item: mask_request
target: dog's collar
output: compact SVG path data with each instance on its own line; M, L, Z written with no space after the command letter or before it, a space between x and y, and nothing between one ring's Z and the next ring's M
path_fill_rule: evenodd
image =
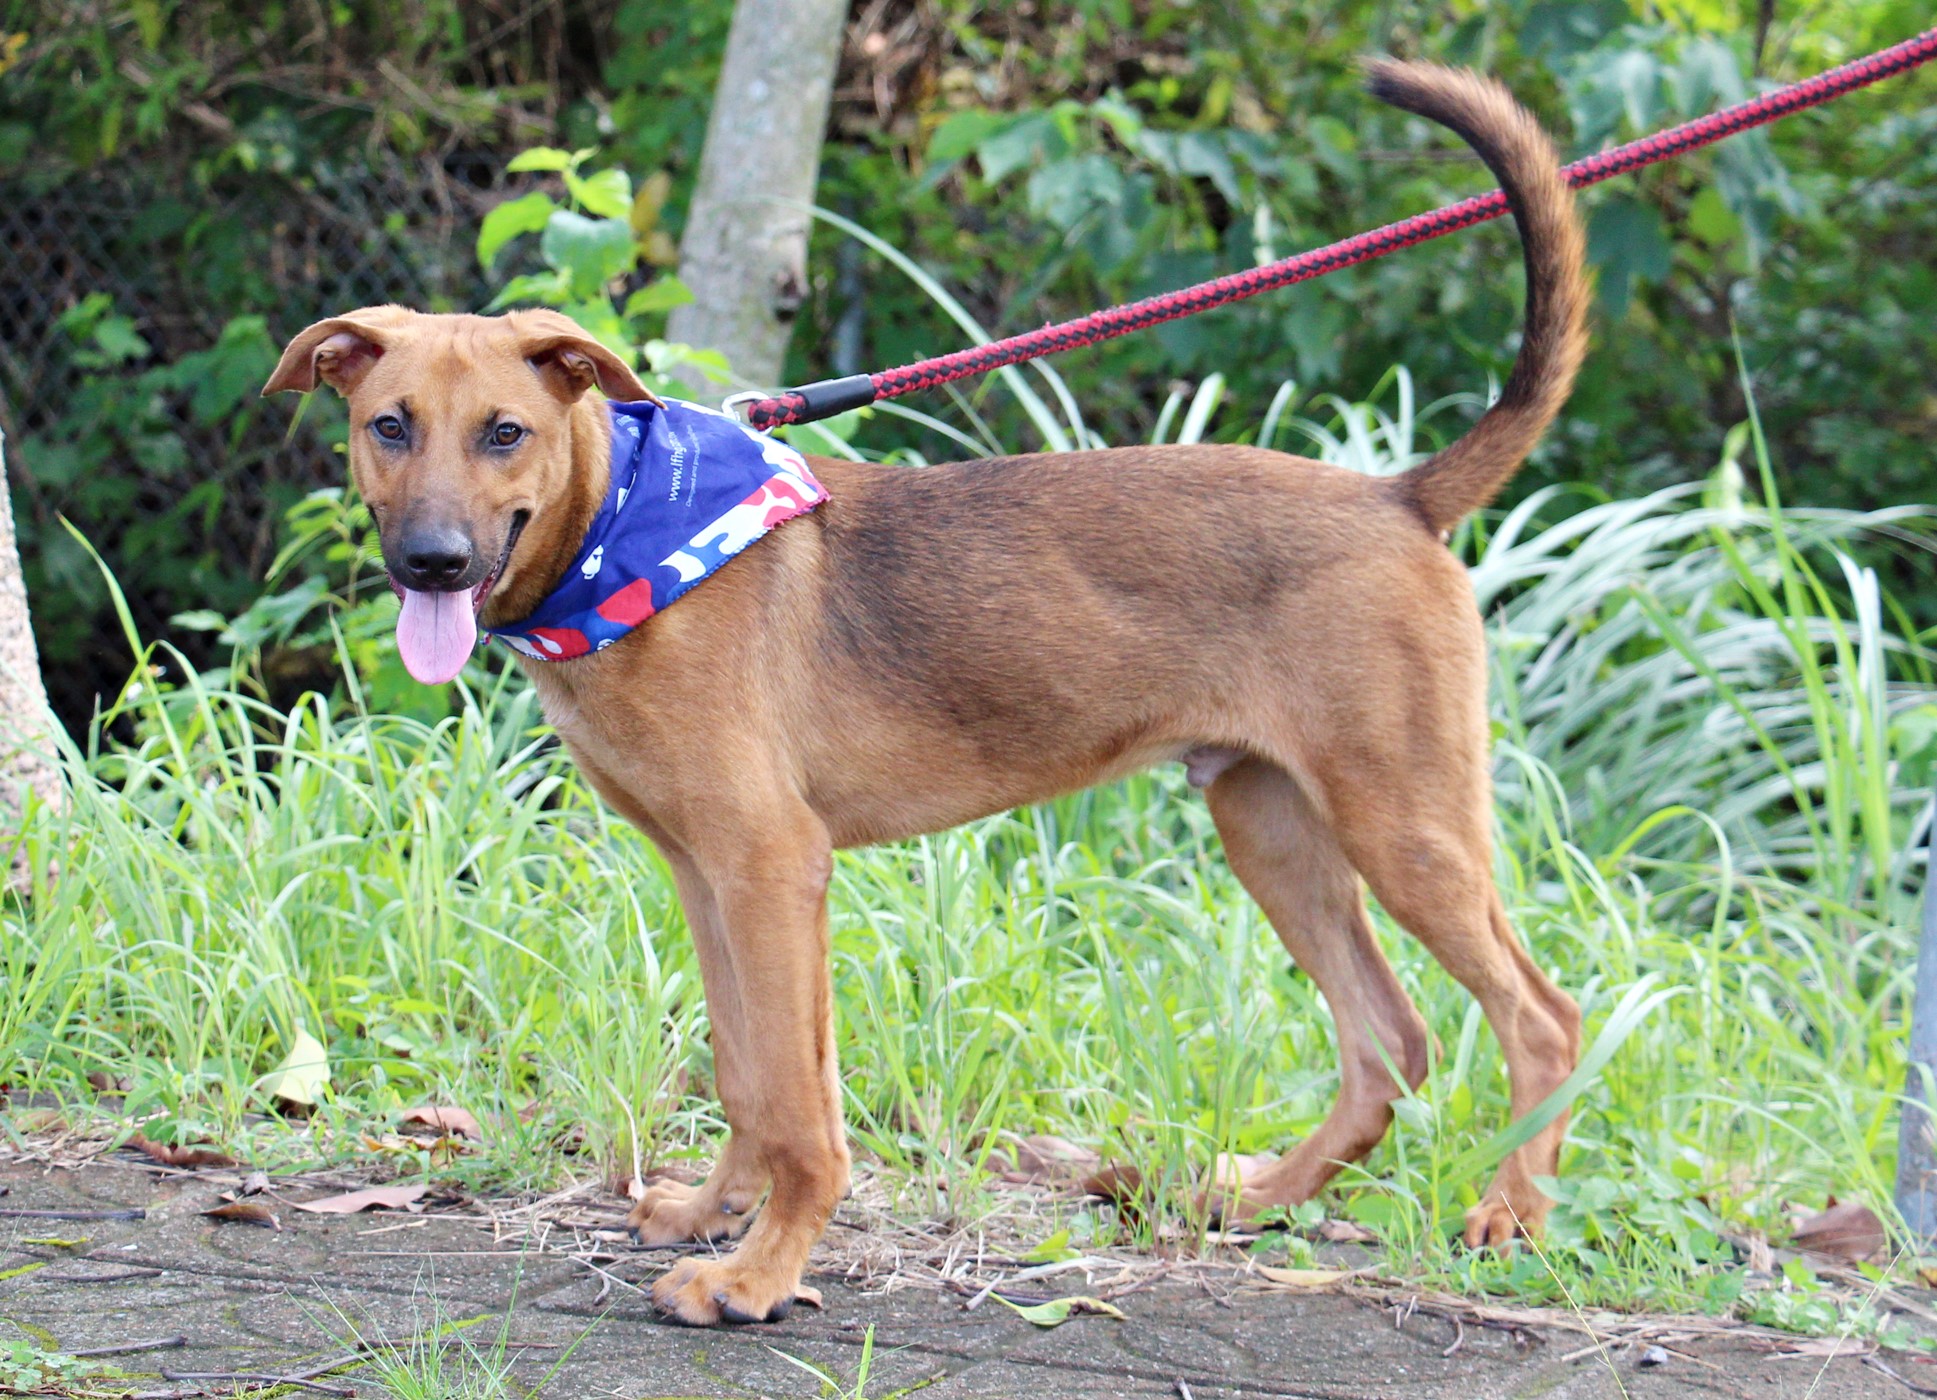
M734 555L775 526L820 504L828 495L797 451L716 411L679 400L659 406L649 402L608 404L612 429L611 481L605 500L563 578L524 620L489 630L523 655L544 661L564 661L605 648L704 580Z

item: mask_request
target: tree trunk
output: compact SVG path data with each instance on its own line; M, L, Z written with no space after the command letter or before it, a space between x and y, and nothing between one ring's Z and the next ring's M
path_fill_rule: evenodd
M759 387L776 387L795 314L807 294L805 262L809 217L799 206L812 201L847 11L847 0L737 0L707 132L695 192L681 246L680 275L696 299L672 312L667 338L724 353L738 382ZM707 386L701 376L685 375L696 390Z
M49 710L34 643L6 479L4 434L0 434L0 852L14 846L30 791L56 809L65 805L65 791L53 760L55 723ZM9 865L8 880L21 890L28 887L29 873L25 854L16 850Z

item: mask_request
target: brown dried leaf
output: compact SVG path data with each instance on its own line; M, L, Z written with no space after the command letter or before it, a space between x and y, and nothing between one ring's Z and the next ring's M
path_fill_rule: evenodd
M1835 1202L1833 1198L1828 1208L1807 1218L1798 1225L1790 1241L1793 1247L1853 1262L1870 1261L1887 1249L1887 1234L1881 1220L1867 1207L1857 1202Z
M88 1072L86 1079L90 1086L100 1093L113 1093L124 1094L131 1089L131 1080L125 1076L112 1076L103 1071Z
M244 1180L238 1194L245 1197L265 1193L269 1187L269 1178L266 1172L258 1170L250 1173Z
M61 1110L49 1107L27 1109L12 1116L11 1126L24 1133L37 1134L52 1134L66 1131L68 1126Z
M1318 1232L1322 1239L1334 1243L1376 1243L1378 1238L1374 1232L1354 1222L1329 1218L1321 1222Z
M1214 1159L1209 1190L1229 1193L1239 1191L1245 1182L1252 1179L1278 1159L1270 1154L1247 1154L1221 1153Z
M1144 1185L1141 1173L1136 1166L1112 1162L1083 1177L1079 1186L1087 1194L1101 1197L1120 1207L1141 1208L1144 1202Z
M408 1110L402 1115L403 1124L423 1125L441 1136L454 1136L468 1138L475 1142L483 1142L484 1136L476 1118L463 1108L445 1105L416 1107Z
M1022 1138L1008 1138L1008 1146L992 1149L984 1160L985 1170L1011 1185L1040 1184L1075 1185L1085 1173L1095 1170L1099 1162L1097 1154L1064 1138L1049 1134L1037 1134Z
M428 1189L423 1183L413 1185L369 1188L307 1202L293 1203L295 1209L313 1213L336 1214L352 1214L371 1208L403 1209L419 1201Z
M1097 1168L1100 1160L1095 1152L1059 1136L1048 1134L1034 1134L1019 1140L1014 1147L1014 1170L1033 1181L1073 1181Z
M204 1216L222 1221L248 1224L280 1231L282 1227L276 1215L267 1205L253 1201L232 1201L202 1212Z
M238 1165L235 1159L211 1148L159 1143L136 1131L124 1145L146 1155L162 1165L188 1169L233 1167Z

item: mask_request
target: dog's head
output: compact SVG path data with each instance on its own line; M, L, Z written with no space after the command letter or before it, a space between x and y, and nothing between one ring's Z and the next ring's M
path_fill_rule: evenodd
M313 390L320 379L338 391L349 403L351 476L379 526L383 560L403 603L397 636L406 665L418 680L436 684L456 676L475 643L477 618L493 595L531 594L535 573L570 557L586 520L584 466L595 421L580 402L594 385L613 400L638 401L654 398L619 357L559 312L529 309L495 317L424 314L384 305L311 324L289 343L263 393Z

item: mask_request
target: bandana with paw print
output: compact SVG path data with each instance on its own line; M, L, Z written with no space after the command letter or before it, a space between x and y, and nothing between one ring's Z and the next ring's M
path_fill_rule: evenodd
M575 559L551 593L522 621L489 630L523 655L544 661L563 661L603 649L704 580L735 554L785 520L812 510L828 496L798 451L717 411L682 401L667 401L663 407L649 402L608 404L612 423L611 485Z

